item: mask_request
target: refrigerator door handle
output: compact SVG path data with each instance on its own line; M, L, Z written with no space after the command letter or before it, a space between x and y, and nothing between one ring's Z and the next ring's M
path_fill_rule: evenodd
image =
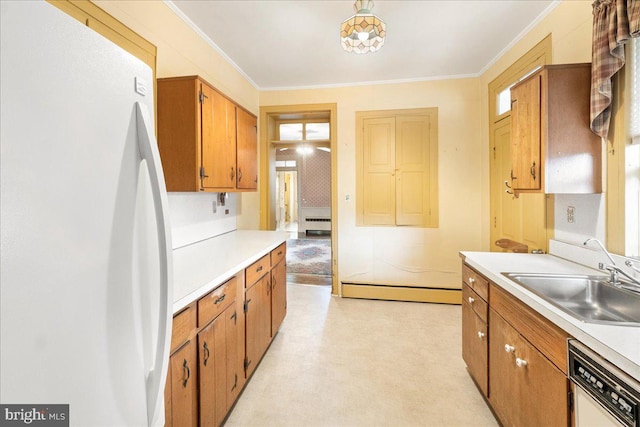
M168 369L172 311L172 253L171 234L167 215L168 211L168 200L166 192L166 187L156 140L151 125L147 106L136 101L137 131L139 148L141 156L146 162L151 183L158 237L160 266L160 300L157 342L154 355L154 362L146 378L148 425L162 425L164 414L163 408L164 400L164 387Z

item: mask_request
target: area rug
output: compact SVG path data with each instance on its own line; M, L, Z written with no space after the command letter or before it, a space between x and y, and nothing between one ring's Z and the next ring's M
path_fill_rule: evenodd
M291 239L287 241L287 253L286 257L287 265L287 273L300 274L325 275L331 276L331 248L329 239Z

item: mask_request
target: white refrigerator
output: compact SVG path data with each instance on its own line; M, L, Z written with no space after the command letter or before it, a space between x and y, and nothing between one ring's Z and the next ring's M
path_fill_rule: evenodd
M70 426L143 426L164 424L163 393L167 372L171 327L172 287L172 258L166 189L154 132L153 76L150 69L141 61L45 1L4 1L0 2L1 27L0 214L1 235L0 260L0 404L22 406L26 415L33 405L68 404Z

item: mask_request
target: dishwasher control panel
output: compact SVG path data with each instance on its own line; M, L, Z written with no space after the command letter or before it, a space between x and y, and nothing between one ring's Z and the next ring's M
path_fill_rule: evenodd
M613 365L581 344L570 339L569 344L569 376L572 381L586 391L602 406L627 427L640 427L640 384Z

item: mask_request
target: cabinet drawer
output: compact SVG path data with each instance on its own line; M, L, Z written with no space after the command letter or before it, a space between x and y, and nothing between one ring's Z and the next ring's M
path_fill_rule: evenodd
M567 340L569 336L566 332L506 291L492 283L491 288L491 308L511 325L528 341L543 354L559 369L567 375Z
M463 283L462 290L462 300L467 303L480 318L485 322L487 322L488 316L488 304L472 289L465 283Z
M480 297L486 301L488 301L488 297L489 293L488 288L488 280L478 273L476 272L466 265L463 265L462 273L463 277L463 281L475 291Z
M223 310L234 302L236 295L237 283L237 279L233 277L225 283L212 291L198 300L198 327L201 327L205 325L221 313Z
M195 304L192 304L173 317L173 322L171 344L171 353L188 340L192 332L196 327L196 309Z
M270 256L271 260L271 265L272 267L277 265L281 260L285 258L286 254L286 243L283 243L271 252Z
M252 286L257 280L268 272L269 272L271 264L270 259L270 254L267 254L257 261L245 269L246 275L245 286L248 288Z

